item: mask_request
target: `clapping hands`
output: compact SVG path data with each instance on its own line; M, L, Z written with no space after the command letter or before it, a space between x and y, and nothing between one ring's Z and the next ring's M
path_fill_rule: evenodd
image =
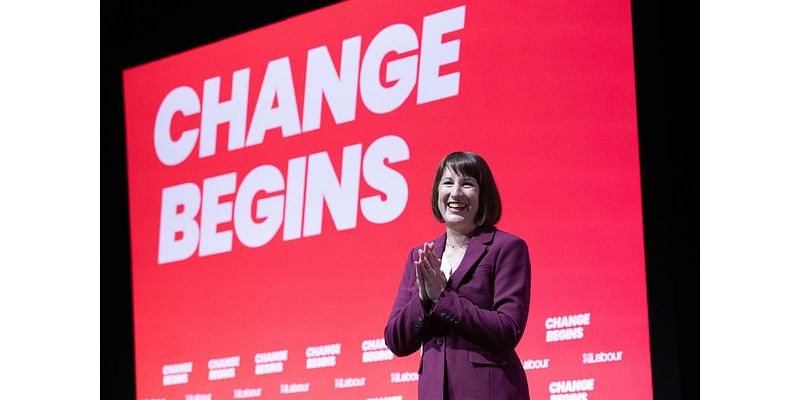
M438 299L445 287L447 282L444 272L440 270L441 260L434 254L433 247L433 242L426 242L418 252L418 258L414 263L420 298L424 304L435 303Z

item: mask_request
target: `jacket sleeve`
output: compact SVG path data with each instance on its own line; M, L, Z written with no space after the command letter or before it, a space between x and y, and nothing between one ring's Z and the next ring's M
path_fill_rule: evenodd
M510 352L521 339L528 317L530 299L531 267L527 244L521 239L515 238L500 249L495 265L493 305L491 310L480 308L468 299L460 296L454 289L446 288L430 311L431 315L441 318L446 323L483 348L500 352Z
M406 356L414 353L419 350L422 344L424 328L427 324L425 312L419 294L413 262L414 249L409 254L403 273L394 304L384 331L384 338L387 346L396 356Z

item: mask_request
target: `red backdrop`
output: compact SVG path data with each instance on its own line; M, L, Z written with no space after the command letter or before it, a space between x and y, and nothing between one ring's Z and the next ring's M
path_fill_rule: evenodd
M524 238L530 246L533 269L531 311L525 333L517 351L527 370L532 396L539 399L643 399L652 398L645 284L630 7L627 1L609 0L590 2L539 2L499 6L493 2L351 2L339 4L125 71L124 82L130 191L137 399L270 398L416 399L416 370L420 356L390 357L381 339L409 248L441 233L445 228L430 215L430 191L436 163L450 151L467 150L482 154L494 172L505 208L498 227Z

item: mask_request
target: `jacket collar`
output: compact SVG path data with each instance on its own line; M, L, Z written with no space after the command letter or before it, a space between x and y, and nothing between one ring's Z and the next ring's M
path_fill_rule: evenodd
M477 227L477 233L469 239L467 249L461 262L455 272L450 279L452 282L452 288L455 289L459 287L463 279L471 269L473 269L486 252L494 237L497 230L494 226ZM434 240L434 252L438 258L442 259L446 240L446 232Z

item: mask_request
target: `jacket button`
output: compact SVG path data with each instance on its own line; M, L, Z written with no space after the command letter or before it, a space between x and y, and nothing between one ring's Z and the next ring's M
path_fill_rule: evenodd
M441 337L437 337L436 340L436 344L438 345L442 345L444 341L445 340Z

